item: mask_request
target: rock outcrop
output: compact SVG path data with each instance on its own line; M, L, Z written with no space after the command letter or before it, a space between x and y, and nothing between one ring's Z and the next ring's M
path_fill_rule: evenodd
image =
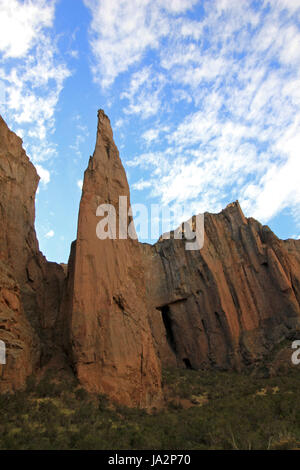
M270 229L251 218L246 219L237 201L218 214L205 214L204 221L205 232L203 249L191 251L186 250L186 239L160 239L155 245L141 244L133 237L135 230L130 210L129 188L108 118L101 109L98 114L98 124L96 146L85 173L78 222L77 240L72 244L68 266L48 262L40 251L34 227L35 211L35 194L39 179L23 148L21 139L11 132L0 116L0 340L6 344L7 363L0 366L0 392L15 390L23 387L29 374L37 375L48 367L66 370L71 367L82 386L89 391L108 395L112 400L125 405L143 407L158 406L161 401L161 365L171 367L239 369L257 363L284 339L300 339L300 240L279 240ZM107 211L117 224L105 227ZM102 231L109 230L110 238ZM127 237L128 226L132 237Z
M15 279L12 269L6 264L0 261L0 340L4 342L6 351L6 365L0 364L0 393L17 390L23 387L26 381L27 377L33 373L39 361L40 345L38 337L28 321L23 308L19 286Z
M64 309L68 314L66 326L66 336L73 365L79 380L88 390L107 394L115 401L131 406L147 407L159 403L161 390L161 376L160 365L155 352L151 331L148 320L148 308L145 298L146 291L140 245L136 239L120 239L118 231L121 223L126 230L130 223L133 230L132 219L119 208L119 196L123 197L130 207L129 189L124 169L114 142L112 130L108 118L101 109L98 113L98 123L96 147L85 172L79 213L77 239L72 247L68 270L68 287ZM96 233L96 228L101 219L96 216L97 207L103 204L111 204L116 211L116 239L99 239Z
M35 194L39 180L35 167L29 160L22 146L22 140L9 130L4 120L0 116L0 260L1 264L0 295L0 328L2 340L7 339L7 363L3 371L4 377L10 377L0 381L0 390L4 387L14 389L24 385L26 377L47 362L54 352L56 339L55 326L59 311L65 275L62 268L55 263L48 263L40 251L34 227L35 213Z
M211 367L240 369L243 365L252 364L258 361L278 343L282 340L293 336L300 328L300 241L292 240L280 241L267 226L263 226L252 218L247 219L242 212L239 203L230 204L219 214L205 214L205 232L204 245L201 250L185 251L186 240L162 239L153 246L145 244L143 248L147 279L147 295L157 313L152 318L152 328L159 354L165 366L189 367L199 369Z

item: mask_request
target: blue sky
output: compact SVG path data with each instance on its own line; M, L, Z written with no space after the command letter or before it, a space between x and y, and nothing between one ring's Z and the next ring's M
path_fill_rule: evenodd
M96 133L97 109L103 108L110 117L116 142L128 176L132 203L158 204L183 211L182 217L189 218L192 214L206 211L217 212L238 198L245 213L268 225L282 238L300 237L300 0L168 0L0 0L0 112L11 128L23 138L25 149L36 166L41 178L36 203L36 228L41 249L49 260L67 262L71 241L75 239L82 178L89 156L93 153Z

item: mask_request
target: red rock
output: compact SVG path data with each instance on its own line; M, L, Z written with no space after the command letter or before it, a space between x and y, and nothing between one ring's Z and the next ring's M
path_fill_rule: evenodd
M97 140L94 155L90 159L84 176L83 189L79 212L77 241L73 246L68 268L69 275L67 301L69 315L66 332L69 337L69 345L76 373L82 385L91 391L105 393L115 401L131 406L147 407L159 403L161 396L161 378L160 365L156 355L148 319L145 297L145 284L140 247L138 241L130 239L100 240L95 233L100 219L96 215L97 206L104 203L112 204L117 210L117 219L119 223L119 196L127 196L129 205L129 189L124 169L114 142L112 131L108 118L101 109L98 113Z
M239 368L246 364L253 363L260 359L280 341L291 336L300 330L300 241L281 241L271 231L254 220L245 218L237 201L218 214L205 214L205 238L204 247L199 251L185 251L185 240L161 240L153 246L144 245L145 264L148 282L148 299L159 312L152 318L153 330L158 350L165 366L174 366L174 359L179 367L206 368L211 366L223 368Z
M7 125L0 115L0 258L4 273L10 273L13 288L6 289L7 275L3 276L0 282L2 297L0 309L3 321L11 315L10 329L0 330L0 337L9 335L9 342L7 348L7 355L8 361L5 367L5 373L11 380L5 379L5 388L11 383L12 388L20 387L24 385L26 377L37 370L40 365L48 360L55 350L56 337L55 326L59 311L65 275L62 268L54 263L48 263L40 251L34 227L35 213L35 194L39 180L37 173L22 147L22 140L8 129ZM16 365L16 356L20 362ZM19 345L16 349L13 342Z
M0 260L0 340L5 342L6 350L6 365L0 365L0 393L17 390L23 387L28 376L32 374L39 360L39 340L27 319L21 303L19 286L14 278L12 270L4 263Z
M205 233L204 248L196 251L185 251L185 240L160 240L153 246L139 243L133 239L100 240L95 233L99 219L95 213L99 204L108 203L118 209L119 195L129 197L129 189L125 173L115 144L109 120L103 111L99 111L96 147L85 174L79 215L77 240L72 245L68 266L48 262L40 252L34 228L35 209L34 200L39 177L22 147L22 140L10 131L0 116L0 339L7 344L7 365L0 365L0 391L15 390L24 386L27 377L32 374L38 375L51 366L58 372L67 371L70 363L83 387L92 392L104 393L120 404L144 407L159 405L161 401L161 360L164 366L177 367L237 369L260 361L277 343L300 334L300 240L281 241L265 226L243 214L237 201L218 214L205 214ZM126 227L132 220L127 215L124 222Z

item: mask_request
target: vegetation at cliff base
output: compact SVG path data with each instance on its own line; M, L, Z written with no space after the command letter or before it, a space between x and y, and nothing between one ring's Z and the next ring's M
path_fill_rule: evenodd
M44 378L39 384L29 381L27 390L13 395L0 395L0 449L175 449L293 449L300 448L300 404L299 400L300 376L298 370L294 369L283 375L272 378L262 378L230 372L179 370L164 370L164 388L167 404L163 410L154 410L150 413L140 410L114 406L102 396L90 396L74 382L67 383L57 383L50 375Z

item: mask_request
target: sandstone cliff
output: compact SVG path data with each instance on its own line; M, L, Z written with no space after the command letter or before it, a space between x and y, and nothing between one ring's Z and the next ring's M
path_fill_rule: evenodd
M39 250L38 243L34 227L35 211L35 194L39 179L36 171L22 147L22 140L9 130L5 122L0 115L0 255L1 267L0 292L0 330L2 334L0 339L7 340L7 364L2 369L2 379L0 383L0 389L17 388L24 385L26 377L46 363L54 353L56 340L54 332L59 309L64 280L63 269L55 263L48 263Z
M234 367L238 369L244 365L255 363L283 339L291 337L300 329L300 241L290 240L280 241L267 226L263 226L255 220L244 216L238 202L227 206L220 214L205 214L205 232L204 247L199 251L185 251L185 240L161 240L154 245L143 245L147 279L147 294L156 310L155 316L152 316L152 328L159 354L165 366L190 367L196 369L211 367L228 368Z
M68 312L66 335L73 364L79 380L88 390L107 394L114 400L127 405L144 407L158 403L160 399L160 365L154 349L152 336L148 320L148 313L145 297L145 285L140 246L136 239L120 239L116 232L117 239L99 239L96 234L96 227L101 219L95 215L100 204L111 204L116 210L117 228L122 218L119 211L119 196L126 197L130 206L129 189L124 169L114 142L112 130L108 118L101 109L98 114L98 123L96 147L85 172L79 214L77 240L73 245L68 268L68 287L64 309ZM127 227L131 220L126 215L123 226Z
M10 131L0 116L0 339L7 345L7 364L0 367L0 392L23 387L29 374L36 375L49 366L57 370L71 366L80 383L89 391L106 394L113 400L126 405L144 407L159 405L161 400L161 365L199 369L214 367L226 369L256 364L280 341L300 336L300 240L280 241L269 228L252 219L244 216L237 201L218 214L205 214L205 231L204 246L201 250L185 251L185 240L161 239L153 246L139 243L131 238L120 239L119 226L135 232L131 216L122 217L119 207L120 195L130 203L128 182L114 140L108 117L100 110L98 114L98 124L96 146L85 173L78 222L77 240L72 244L68 267L48 262L40 251L34 228L35 210L34 200L39 178L22 147L22 140ZM117 239L97 238L96 227L102 218L96 209L103 204L110 204L116 209Z

